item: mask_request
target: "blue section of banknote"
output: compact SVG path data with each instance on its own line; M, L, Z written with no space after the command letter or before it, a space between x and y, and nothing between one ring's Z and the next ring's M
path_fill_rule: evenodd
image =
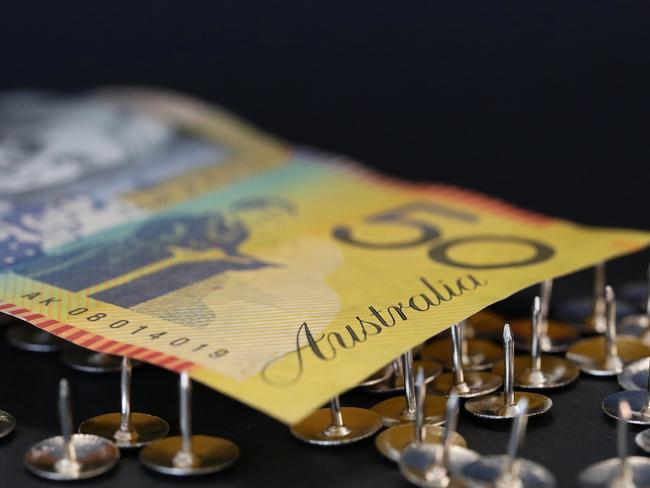
M0 270L37 258L62 245L114 226L144 218L151 212L121 197L126 194L172 179L190 170L218 164L229 153L226 148L193 136L161 122L104 101L99 102L87 97L68 99L53 98L43 94L25 93L0 97L0 169L4 177L0 190Z

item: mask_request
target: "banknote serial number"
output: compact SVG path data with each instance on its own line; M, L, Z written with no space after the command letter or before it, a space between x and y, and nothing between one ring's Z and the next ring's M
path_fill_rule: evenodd
M179 335L165 331L156 331L148 325L139 325L125 319L116 319L109 314L104 312L96 312L86 307L77 307L67 311L68 316L84 318L89 322L95 323L100 322L107 327L111 329L122 329L126 331L130 330L129 335L137 335L138 338L146 337L151 341L159 341L173 347L182 348L194 353L205 353L209 358L216 359L220 358L228 354L228 350L224 348L216 348L207 343L201 343L189 337ZM21 295L20 297L41 305L46 306L63 301L59 298L43 296L40 292L32 292Z

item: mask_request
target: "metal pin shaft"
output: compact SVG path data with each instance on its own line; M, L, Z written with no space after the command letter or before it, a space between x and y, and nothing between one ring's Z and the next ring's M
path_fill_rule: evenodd
M448 400L446 408L446 420L442 442L442 453L440 463L443 467L447 468L449 464L449 455L453 441L453 435L457 428L458 414L459 407L458 409L459 398L456 392L452 392Z
M647 274L648 286L646 302L645 307L646 316L650 319L650 265L649 265L647 270Z
M416 400L417 405L416 407L415 422L414 426L415 430L415 440L417 444L422 444L424 440L425 418L426 390L426 386L424 378L424 371L422 367L420 367L417 372L415 384Z
M468 343L466 339L466 321L462 321L458 324L460 332L461 342L460 340L461 348L461 364L468 364L470 361L469 356L469 352Z
M542 314L542 310L540 300L540 298L536 296L533 301L532 314L531 353L531 364L530 368L532 373L538 373L541 369L541 351L540 342L541 336L540 325Z
M504 465L502 474L508 474L515 475L514 470L518 454L518 451L523 444L526 430L528 417L526 415L528 407L528 398L522 397L517 404L517 414L515 417L512 427L508 445L506 462Z
M405 392L408 412L410 416L415 416L417 409L417 404L415 386L415 381L413 367L413 353L410 349L402 355L402 359L404 376Z
M180 427L182 442L181 447L181 451L183 454L191 456L192 452L192 441L191 418L191 381L189 375L185 370L180 375L179 389L180 405Z
M605 270L605 263L600 263L595 267L593 297L593 313L594 321L605 314L605 287L606 283Z
M514 383L514 344L511 333L509 324L505 324L503 333L504 349L504 361L505 365L504 372L504 394L506 406L512 406L515 404Z
M452 339L452 368L454 376L454 382L456 386L464 383L464 376L462 364L462 357L463 339L460 328L458 324L454 324L451 329Z
M132 366L131 361L128 357L124 356L122 361L121 374L121 410L120 431L127 433L132 431L131 416L131 386Z
M76 452L72 440L72 431L73 433L70 393L69 382L65 379L61 379L59 385L59 406L60 423L64 446L63 452L65 459L71 463L76 463Z
M541 304L540 305L540 337L548 337L548 318L550 306L550 301L552 292L553 282L552 280L545 280L540 287Z
M343 422L343 418L341 409L340 398L339 396L334 396L330 401L331 425L335 427L343 427L344 423Z
M629 479L631 473L630 472L627 451L627 446L628 426L626 420L631 419L631 409L629 403L623 399L619 404L619 413L620 419L618 420L617 431L617 448L620 461L620 471L619 475L621 479Z
M645 399L644 406L641 411L646 415L650 412L650 363L649 361L648 378L646 386L646 395Z
M608 285L605 289L606 321L606 350L607 358L612 359L616 359L618 356L616 330L616 312L615 295L612 287Z

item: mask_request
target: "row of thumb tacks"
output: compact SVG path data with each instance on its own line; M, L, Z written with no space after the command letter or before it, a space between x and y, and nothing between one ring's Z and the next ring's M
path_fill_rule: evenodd
M26 468L35 475L51 480L66 481L96 477L112 469L120 460L120 449L135 449L143 447L139 454L141 463L146 467L160 473L179 476L207 474L223 470L237 461L240 454L239 446L226 439L203 435L193 435L191 429L191 381L187 372L181 372L179 381L180 415L180 436L167 437L169 426L166 421L156 416L131 411L131 359L123 357L121 371L121 412L101 415L87 420L79 425L77 434L73 429L69 382L65 379L60 380L58 405L61 435L46 439L32 446L25 454L24 461ZM9 413L0 411L0 437L4 437L14 430L16 424L14 418Z
M612 394L603 401L603 412L619 420L619 457L599 463L584 470L578 480L581 486L650 486L650 459L637 456L628 458L626 450L627 423L650 424L650 308L642 315L629 315L630 307L622 307L627 314L619 324L627 334L617 333L617 305L613 289L597 278L602 270L596 269L597 282L591 306L569 304L569 312L583 311L582 327L547 319L552 284L550 280L541 284L540 296L533 300L532 318L503 325L503 319L492 312L485 311L463 323L451 326L450 338L439 338L416 349L423 359L414 361L414 350L409 350L385 368L365 380L360 386L367 390L380 393L404 391L404 395L385 400L368 409L340 406L339 397L333 398L328 409L321 409L291 428L293 435L306 442L321 445L341 445L365 439L389 426L374 439L377 449L386 457L399 463L400 470L409 482L424 487L468 486L487 487L551 487L556 485L554 476L539 464L517 457L529 416L542 414L552 407L551 399L538 393L515 391L515 387L540 390L565 386L578 378L580 371L597 376L618 376L619 382L627 391ZM466 448L466 442L456 431L459 398L467 399L464 406L468 412L484 419L514 419L507 455L483 457ZM650 430L639 433L635 438L638 446L650 453ZM492 342L497 328L503 332L503 349ZM530 353L525 356L514 357L515 346ZM541 352L565 352L566 359ZM578 332L597 335L582 340ZM443 366L451 372L442 373Z

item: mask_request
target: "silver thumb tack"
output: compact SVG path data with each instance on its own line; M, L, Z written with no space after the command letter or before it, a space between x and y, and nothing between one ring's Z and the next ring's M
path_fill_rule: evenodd
M131 411L131 381L132 371L131 360L126 356L122 358L121 377L121 411L117 413L110 413L97 416L82 422L79 428L79 433L98 435L112 440L121 448L137 448L166 436L169 430L169 426L165 420L155 416Z
M70 401L70 391L68 381L62 378L59 385L59 415L62 435L47 439L36 444L27 451L24 460L26 468L34 474L44 478L60 481L66 481L91 478L102 474L114 467L120 457L119 450L114 443L102 437L93 435L72 433L72 415Z
M621 400L619 404L617 438L618 457L599 462L587 468L580 473L578 479L580 486L587 488L625 487L650 486L650 458L638 456L628 456L627 448L628 424L632 416L632 410L627 400Z
M464 467L462 474L469 486L486 486L516 488L551 488L556 486L556 480L550 472L542 466L529 460L518 457L518 452L524 441L527 423L529 403L529 399L524 397L517 402L516 413L512 427L506 455L496 456L486 456Z
M187 476L208 474L223 470L235 463L241 454L238 446L229 440L217 437L201 435L193 435L191 427L191 381L188 373L184 371L180 374L179 387L180 419L180 436L169 437L152 442L143 448L140 452L140 460L145 467L161 473L176 476Z

